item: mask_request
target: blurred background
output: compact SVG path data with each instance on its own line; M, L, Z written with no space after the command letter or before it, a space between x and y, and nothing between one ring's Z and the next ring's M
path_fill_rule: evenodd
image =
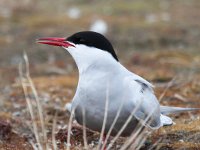
M8 0L0 0L0 67L16 67L21 60L24 50L27 54L32 65L47 63L51 63L57 67L57 72L60 68L66 71L72 69L71 62L73 63L71 58L65 51L60 48L40 45L35 42L36 38L54 36L66 37L76 32L86 30L91 30L99 32L103 34L110 40L119 56L121 62L125 63L131 60L133 64L140 63L140 61L145 61L143 57L144 53L148 53L147 55L161 51L164 61L168 61L169 55L174 55L175 51L180 53L182 62L179 59L174 61L174 63L185 63L186 60L191 63L195 60L187 55L199 55L200 39L200 4L199 0L153 0L149 1L143 0L129 0L125 1L119 0L100 1L96 0L60 0L56 1L52 0L22 0L18 1ZM155 58L154 63L159 63Z
M175 87L170 88L164 97L161 103L166 104L190 106L199 106L200 90L200 0L125 0L127 1L119 0L61 0L0 0L0 95L0 107L3 112L7 112L7 120L13 119L13 112L15 117L20 113L22 106L25 110L26 105L20 83L18 81L18 65L22 60L24 51L29 57L31 75L39 91L40 96L57 103L57 106L63 106L66 101L70 101L76 88L78 75L76 66L73 60L69 54L61 48L38 44L35 42L37 38L50 36L67 37L74 33L79 31L90 30L102 33L110 40L113 45L121 63L129 69L156 84L156 93L159 97L170 81L177 77ZM1 112L0 117L6 114ZM50 88L55 86L55 90Z
M188 53L195 53L199 52L200 42L200 4L199 0L153 0L149 1L143 0L129 0L125 1L119 0L100 1L96 0L79 0L75 1L71 0L60 0L56 1L52 0L22 0L18 1L8 0L0 0L0 49L1 53L0 58L0 66L10 66L18 64L21 58L23 51L26 51L32 64L38 64L51 61L64 60L65 62L68 57L63 50L59 48L35 44L35 40L40 37L53 36L57 36L66 37L76 32L86 30L93 30L104 34L112 43L120 58L123 60L123 55L127 56L131 56L136 53L145 52L147 51L152 53L156 51L180 51Z

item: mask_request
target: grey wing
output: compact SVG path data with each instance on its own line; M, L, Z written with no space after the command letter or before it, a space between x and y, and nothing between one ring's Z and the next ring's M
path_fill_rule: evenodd
M150 86L151 85L144 82L147 81L140 77L141 78L135 78L131 77L126 79L127 81L127 85L131 94L131 98L132 108L134 113L133 115L140 121L145 125L153 129L156 129L162 126L161 120L160 117L160 106L158 101L154 94L152 87Z

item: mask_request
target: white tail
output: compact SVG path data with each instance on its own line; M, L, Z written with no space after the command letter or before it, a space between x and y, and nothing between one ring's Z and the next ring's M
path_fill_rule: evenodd
M200 108L188 108L176 107L164 106L160 106L161 112L161 114L168 114L179 113L187 111L191 111L200 110Z

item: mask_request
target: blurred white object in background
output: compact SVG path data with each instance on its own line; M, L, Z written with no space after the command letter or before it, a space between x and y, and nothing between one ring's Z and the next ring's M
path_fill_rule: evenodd
M154 14L147 14L145 17L146 22L150 24L157 22L158 19L156 15Z
M147 14L145 17L145 21L150 24L151 24L162 21L169 22L171 19L171 17L169 13L167 12L163 12L157 15L157 14L150 13L152 14Z
M100 19L99 19L97 20L96 20L92 23L90 27L90 31L94 31L102 34L106 34L108 30L108 26L106 22L104 20Z
M71 19L76 19L80 18L81 14L81 12L79 8L75 7L72 7L68 9L67 14Z
M9 18L13 15L12 14L11 10L3 7L0 7L0 16L5 18Z

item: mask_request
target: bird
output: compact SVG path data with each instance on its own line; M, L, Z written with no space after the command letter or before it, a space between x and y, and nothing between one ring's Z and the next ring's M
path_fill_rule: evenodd
M160 104L154 93L154 86L149 82L143 78L125 68L120 62L110 41L103 35L99 33L91 31L80 31L66 38L64 37L46 37L37 39L37 43L62 47L71 54L77 66L79 74L78 84L76 90L76 91L71 103L66 104L68 110L74 113L74 118L80 125L84 125L91 130L101 132L103 124L105 134L109 132L114 136L122 129L126 122L126 127L121 131L121 136L130 136L139 124L140 125L154 130L166 125L172 125L173 123L172 119L166 115L187 111L198 110L198 108L188 108L165 106L160 105Z

